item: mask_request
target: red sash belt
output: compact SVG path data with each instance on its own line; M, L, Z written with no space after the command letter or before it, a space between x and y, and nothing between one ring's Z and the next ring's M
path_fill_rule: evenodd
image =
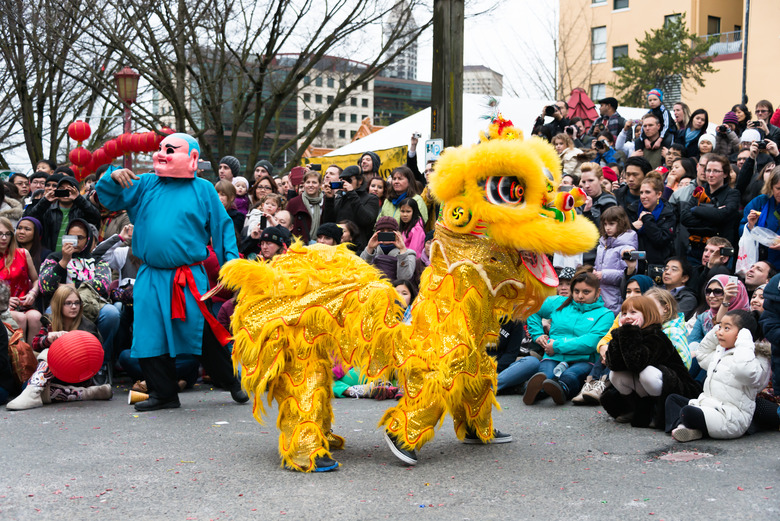
M191 268L191 266L196 266L202 263L196 263L191 265L178 267L174 276L171 307L171 313L172 319L177 319L186 320L186 301L183 287L187 286L194 297L203 316L217 339L223 346L229 343L231 339L231 334L222 326L208 309L205 302L201 300L201 296L197 288Z

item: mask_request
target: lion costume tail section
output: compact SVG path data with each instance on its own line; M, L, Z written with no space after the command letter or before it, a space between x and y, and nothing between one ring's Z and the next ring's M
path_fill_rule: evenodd
M234 337L233 359L235 366L243 365L242 385L254 398L254 416L260 422L265 411L261 395L268 390L268 404L276 398L280 409L278 426L281 432L279 445L284 465L310 471L315 458L328 453L332 415L330 400L332 396L332 356L337 356L347 365L355 366L369 380L390 378L395 363L409 358L411 350L406 326L401 321L402 311L397 301L399 297L390 283L381 279L378 271L361 260L345 246L334 247L314 245L307 247L297 241L285 255L277 256L271 263L242 260L230 261L221 271L222 282L228 288L239 291L231 324Z

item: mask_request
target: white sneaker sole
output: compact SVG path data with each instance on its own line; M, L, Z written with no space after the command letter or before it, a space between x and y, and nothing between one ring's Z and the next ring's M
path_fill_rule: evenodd
M393 454L400 460L405 463L409 465L417 465L417 460L410 457L402 452L398 449L390 438L385 430L384 437L386 442Z
M672 437L676 440L680 442L688 442L696 440L701 439L703 436L702 432L696 429L692 429L685 427L677 427L672 433Z

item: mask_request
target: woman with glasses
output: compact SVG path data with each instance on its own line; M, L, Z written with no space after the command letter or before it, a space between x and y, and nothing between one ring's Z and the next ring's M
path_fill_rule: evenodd
M47 363L48 350L55 341L69 332L77 330L90 333L100 340L95 324L83 316L82 301L76 288L70 284L65 284L58 287L51 300L51 319L48 326L42 327L32 343L33 350L38 353L39 364L21 395L6 405L9 410L23 410L40 407L45 403L90 400L109 400L112 396L112 390L109 384L96 385L92 379L73 385L57 380L53 375Z
M737 223L739 218L740 196L739 191L729 187L728 182L731 170L729 159L721 155L709 154L704 172L706 182L702 186L696 187L687 201L682 201L680 207L680 221L687 229L689 236L688 258L692 265L700 265L705 243L711 238L716 236L724 238L734 244L738 244Z
M111 280L110 268L106 260L97 260L91 255L95 242L95 228L82 219L76 218L70 222L63 237L61 251L53 252L42 265L39 280L40 288L45 299L52 297L61 284L74 284L77 288L88 282L103 299L108 299ZM97 316L97 326L102 338L105 356L104 365L96 378L102 383L110 383L110 375L113 353L114 337L119 329L120 319L119 309L111 305L102 305Z
M271 193L278 194L278 188L274 180L268 174L262 174L257 177L257 179L250 190L250 198L253 209L257 207L260 202L260 200Z
M36 268L29 252L17 244L12 223L6 218L0 216L0 279L7 281L10 287L11 293L9 304L9 310L12 316L24 333L27 342L31 343L41 326L41 314L35 307L35 303L39 290L37 283L38 277Z

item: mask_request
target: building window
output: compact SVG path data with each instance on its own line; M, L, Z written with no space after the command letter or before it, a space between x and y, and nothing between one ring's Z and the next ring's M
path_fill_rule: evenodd
M323 82L322 81L322 77L319 77L315 78L315 86L320 87L321 87Z
M673 23L679 23L681 18L681 14L677 13L677 14L666 15L664 18L664 25L665 27Z
M613 67L618 67L619 65L617 63L618 59L622 57L628 56L628 45L622 45L618 46L613 46Z
M304 85L309 85L311 83L311 79L308 75L304 77Z
M344 139L346 138L346 131L342 129L340 130L339 131L339 138Z
M606 26L603 26L592 28L592 61L606 61L606 45L607 35Z
M721 30L721 19L718 17L708 16L707 25L707 34L710 35L716 34L720 34Z
M326 135L328 139L333 139L334 135L334 129L330 128L328 129L326 129Z
M311 95L308 93L304 93L303 96L303 101L306 102L310 102L311 98Z
M614 10L625 9L629 8L629 0L614 0L613 3L613 8Z
M333 104L334 100L334 96L330 95L328 96L327 97L327 102L329 105Z
M592 0L592 4L596 5L598 4L602 4L606 3L606 0Z
M354 131L350 131L350 139L354 139L355 135L356 135L356 131L352 130Z
M318 103L322 103L322 99L323 99L321 94L316 94L315 97L315 102Z
M303 119L306 120L310 120L311 118L311 112L308 110L304 110L303 113Z
M362 121L369 117L368 115L361 115L361 121Z
M350 117L350 122L353 123L357 123L357 115L355 114L351 114Z
M369 100L365 98L364 97L361 101L362 107L368 107L369 105Z
M590 96L592 100L597 100L606 97L606 86L603 82L599 84L591 84L591 91Z
M339 121L342 122L346 122L346 114L344 113L340 113L339 116Z
M342 89L346 88L346 80L342 78L342 79L339 80L339 84L341 90Z
M357 98L351 98L350 101L350 105L353 106L357 106Z
M368 91L369 89L369 85L366 83L362 85L362 90L364 91Z
M334 88L335 84L335 80L332 78L328 78L327 81L327 87L332 88Z

